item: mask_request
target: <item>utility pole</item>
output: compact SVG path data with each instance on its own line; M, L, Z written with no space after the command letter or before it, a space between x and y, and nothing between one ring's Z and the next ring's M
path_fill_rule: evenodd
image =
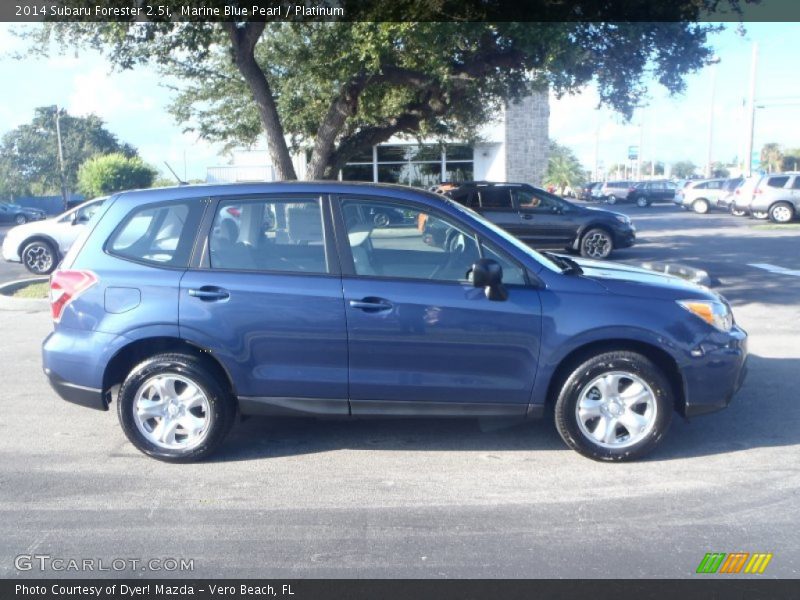
M54 105L56 130L57 136L58 153L62 201L64 210L66 211L68 207L68 195L66 183L64 162L64 158L60 124L60 114L58 105Z
M714 57L710 60L711 70L711 91L709 109L708 136L707 159L705 173L706 178L711 178L712 172L712 158L713 136L714 107L716 83L717 67L720 61L719 57Z
M748 128L748 133L745 156L744 172L748 177L752 175L752 156L754 148L754 136L755 114L756 107L755 98L757 68L758 54L758 43L754 41L752 55L750 77Z

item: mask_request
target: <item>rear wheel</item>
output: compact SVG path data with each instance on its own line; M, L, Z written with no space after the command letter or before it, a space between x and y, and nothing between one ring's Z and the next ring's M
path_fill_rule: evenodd
M768 218L770 214L766 211L752 211L752 215L755 219L764 220Z
M731 204L730 209L731 214L735 216L744 216L748 213L746 211L742 209L738 209L734 204Z
M142 452L152 457L169 462L190 462L206 458L222 443L235 418L235 405L232 396L221 384L206 362L194 356L182 354L160 354L142 362L131 371L119 391L118 416L124 432L133 445Z
M373 218L373 222L376 227L385 227L390 224L390 220L389 216L385 213L381 212L376 212Z
M27 270L34 274L41 275L49 274L55 269L57 262L56 256L56 251L52 245L45 241L36 241L26 245L22 252L22 261Z
M700 214L704 214L708 213L710 207L709 202L705 199L696 199L692 204L692 208L696 213Z
M649 206L651 204L646 196L639 196L636 200L636 205L641 208L645 208Z
M794 207L790 204L786 202L780 202L769 208L769 217L773 222L782 224L790 222L794 217Z
M601 354L586 361L573 370L562 387L555 406L555 421L559 433L568 446L587 457L601 461L624 461L638 459L651 451L661 441L671 422L674 403L670 385L659 368L644 356L633 352L622 351Z
M581 239L580 248L580 253L583 257L595 259L604 259L608 257L613 250L613 238L606 229L594 228L586 232Z
M21 225L27 223L27 219L25 215L21 214L18 214L14 219L15 224L17 225Z

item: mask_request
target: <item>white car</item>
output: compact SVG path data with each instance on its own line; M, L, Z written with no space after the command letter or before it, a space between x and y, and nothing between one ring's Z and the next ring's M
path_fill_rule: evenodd
M103 197L86 202L53 218L32 222L17 226L8 231L3 241L2 256L6 261L21 262L32 274L43 275L52 272L80 234L93 214L107 198Z

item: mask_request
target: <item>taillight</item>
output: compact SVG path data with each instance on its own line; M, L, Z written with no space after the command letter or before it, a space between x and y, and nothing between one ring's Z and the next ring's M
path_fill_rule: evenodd
M241 212L240 208L231 206L226 209L228 213L234 217L240 217Z
M636 188L632 187L630 187L628 191L630 192L628 193L632 193L634 192Z
M55 322L59 322L64 310L69 303L74 300L98 281L97 277L92 271L69 270L57 270L51 275L50 284L50 297L52 318Z
M763 193L763 190L760 188L758 187L754 189L753 194L756 195Z

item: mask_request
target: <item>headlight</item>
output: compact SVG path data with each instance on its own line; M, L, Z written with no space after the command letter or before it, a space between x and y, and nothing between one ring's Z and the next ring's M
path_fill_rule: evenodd
M615 218L622 223L630 226L631 220L628 216L624 215L615 215Z
M732 313L728 305L722 302L701 300L684 300L677 303L685 309L722 332L726 332L730 331L733 325L733 318Z

